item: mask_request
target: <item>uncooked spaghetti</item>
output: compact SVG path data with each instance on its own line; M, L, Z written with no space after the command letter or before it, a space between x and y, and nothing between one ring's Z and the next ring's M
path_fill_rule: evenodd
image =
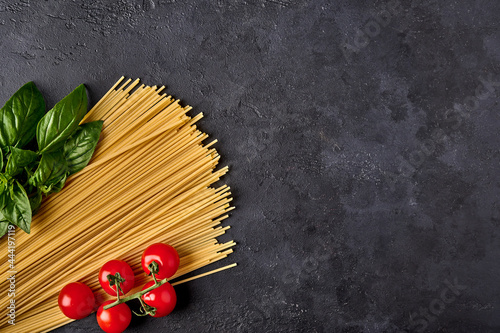
M111 298L101 290L97 277L99 269L108 260L119 259L127 261L136 273L136 287L130 292L137 292L149 279L142 271L139 259L143 250L152 243L162 242L174 245L180 256L180 267L172 280L226 257L231 253L234 242L219 243L216 239L230 227L220 225L231 209L231 194L228 186L210 187L228 171L227 167L216 169L220 157L212 146L216 141L203 144L208 135L198 130L195 124L203 114L191 117L186 114L192 108L180 106L179 101L163 93L164 87L139 85L139 80L123 82L123 76L89 112L82 122L104 120L103 130L93 158L87 167L70 178L62 191L47 198L33 220L31 234L16 232L16 322L14 327L7 323L8 316L0 317L0 332L38 332L51 330L72 321L60 312L57 301L58 293L66 283L77 281L84 282L93 290L99 303ZM5 249L1 268L4 275L9 269L7 259L7 236L0 239L0 249ZM185 282L236 265L234 264L172 284ZM8 282L4 277L0 284L0 290L9 290ZM2 296L0 307L6 309L9 299Z

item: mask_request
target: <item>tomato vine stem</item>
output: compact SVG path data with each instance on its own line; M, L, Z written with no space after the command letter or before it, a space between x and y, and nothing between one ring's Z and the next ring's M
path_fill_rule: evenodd
M119 276L115 277L111 275L108 275L108 279L111 283L112 278L117 287L117 300L114 302L104 306L103 309L106 310L122 303L124 303L133 299L139 299L141 305L144 310L145 315L149 314L154 315L156 311L156 308L148 306L147 307L142 298L143 295L155 289L168 282L168 277L160 281L157 280L155 274L158 274L159 266L154 260L149 266L150 274L153 278L155 283L151 286L143 290L129 296L120 298L119 291L121 289L120 284L126 280Z

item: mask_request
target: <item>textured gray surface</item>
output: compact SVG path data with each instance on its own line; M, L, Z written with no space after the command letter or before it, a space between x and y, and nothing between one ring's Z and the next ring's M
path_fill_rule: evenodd
M217 148L232 171L224 180L233 187L237 209L232 216L230 234L239 244L231 261L239 262L238 268L176 288L181 299L177 310L167 318L134 320L129 332L422 332L500 332L499 236L500 212L499 98L500 94L500 3L494 0L420 1L302 1L294 0L226 1L22 1L0 1L0 101L4 100L26 81L35 80L51 106L79 83L86 83L93 104L120 75L142 78L146 84L166 84L170 92L206 115L200 127L221 141ZM99 332L94 315L55 332Z

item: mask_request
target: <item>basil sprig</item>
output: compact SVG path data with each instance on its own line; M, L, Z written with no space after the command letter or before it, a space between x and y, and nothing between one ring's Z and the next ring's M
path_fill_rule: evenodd
M16 147L21 148L31 141L35 135L35 129L40 120L44 117L45 111L45 102L41 94L33 82L28 82L15 93L0 110L0 117L1 121L0 130L0 147Z
M9 224L17 226L26 232L30 232L32 217L38 211L43 197L59 191L63 188L68 176L81 170L89 163L98 141L103 124L100 120L79 125L87 111L87 98L85 86L81 85L55 105L52 109L45 113L45 100L33 82L28 82L13 95L0 110L0 237L6 233Z

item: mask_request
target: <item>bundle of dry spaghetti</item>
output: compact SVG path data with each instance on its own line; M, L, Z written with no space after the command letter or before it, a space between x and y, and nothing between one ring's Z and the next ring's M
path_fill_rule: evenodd
M109 260L122 259L130 263L136 274L135 293L149 279L140 267L141 254L148 245L158 242L168 243L176 248L180 256L180 267L174 279L226 257L231 253L235 242L219 243L216 238L230 228L219 226L231 208L229 186L214 188L210 186L228 171L227 167L216 169L220 157L212 146L215 141L208 144L203 143L207 136L196 128L195 124L203 115L190 117L186 114L190 109L162 92L164 87L139 86L139 80L122 82L123 76L89 112L82 122L104 120L103 131L92 161L85 169L71 177L62 191L47 198L33 220L31 235L18 231L15 237L15 296L16 314L15 327L7 323L8 316L0 316L0 332L35 332L48 331L71 321L60 312L57 301L58 293L67 283L78 281L86 283L94 292L99 303L109 298L100 288L97 276L100 267ZM2 255L1 269L4 275L10 270L7 255L7 235L0 240ZM10 283L4 278L0 283L0 290L7 295ZM6 309L10 298L3 296L0 302L0 308ZM202 276L236 265L234 264L198 276ZM176 282L182 283L193 278Z

